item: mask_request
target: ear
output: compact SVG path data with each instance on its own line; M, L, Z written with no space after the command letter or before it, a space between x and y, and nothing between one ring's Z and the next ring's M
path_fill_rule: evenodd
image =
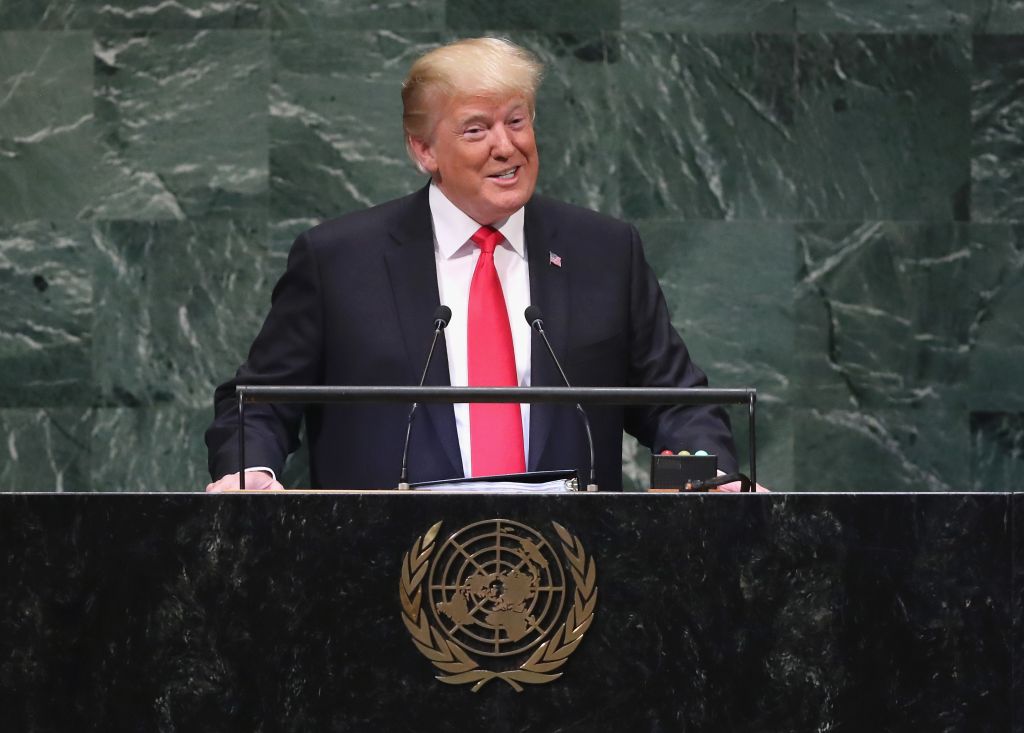
M412 153L419 167L424 171L432 175L437 173L438 167L434 154L432 146L429 142L410 135L407 138L408 148Z

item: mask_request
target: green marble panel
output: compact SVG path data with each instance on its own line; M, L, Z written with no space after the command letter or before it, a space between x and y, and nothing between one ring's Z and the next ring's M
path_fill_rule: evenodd
M267 23L266 0L159 0L92 0L91 4L95 6L91 23L94 27L137 29L147 30L160 29L262 28Z
M97 181L95 171L97 152L94 139L91 60L92 40L89 33L0 32L0 161L0 220L17 221L45 218L66 219L76 217L92 203Z
M791 224L759 222L689 222L681 220L639 221L649 261L662 284L674 323L683 337L695 362L707 373L711 387L756 387L761 427L758 437L760 482L782 487L792 486L792 439L787 410L793 367L794 230ZM746 409L731 412L742 464L748 460Z
M972 489L978 491L1005 491L1024 492L1024 413L990 412L975 412L970 414Z
M3 315L0 338L0 407L90 404L93 398L91 364L92 337L91 326L93 287L92 274L95 250L86 227L80 224L54 224L43 221L27 221L15 224L0 225L0 311Z
M605 33L588 36L545 34L521 34L512 39L530 50L545 64L545 75L537 96L536 136L541 164L537 188L540 193L612 215L621 215L618 168L616 90L608 66L619 59L618 35Z
M179 408L211 408L213 387L227 378L242 361L268 309L270 290L281 272L271 257L263 224L228 220L194 220L186 222L111 222L101 225L96 235L102 255L97 271L94 337L96 379L104 405L132 407L157 403L172 403Z
M425 184L426 178L417 172L405 152L401 120L401 83L413 59L443 40L436 33L401 37L389 32L347 32L327 31L315 33L275 32L272 42L272 81L270 100L271 221L321 219L362 208L408 193Z
M271 27L279 29L304 29L333 28L341 31L383 29L394 31L407 30L442 30L444 17L444 0L401 0L381 3L377 0L306 0L299 2L292 0L270 0Z
M708 375L714 387L757 387L761 401L783 403L788 400L794 337L792 298L795 279L793 226L785 223L660 220L638 222L650 265L660 279L673 320L697 362Z
M794 385L790 393L792 405L846 409L892 407L927 407L931 409L963 403L968 373L968 342L974 319L973 297L969 291L971 252L965 227L951 224L872 222L860 224L828 223L799 225L797 231L799 278L797 287Z
M92 490L100 492L171 491L202 491L210 480L206 468L206 449L203 438L204 432L212 418L212 406L201 408L189 408L176 405L163 405L156 407L128 408L103 408L96 410L89 437L92 457L91 476Z
M799 138L795 133L793 69L795 46L793 36L694 35L623 33L621 59L614 67L620 118L622 212L629 218L677 217L715 219L791 219L798 206L797 183L792 177L792 160Z
M265 0L153 0L146 2L139 0L8 0L0 4L0 28L11 29L117 28L136 29L248 28L265 26Z
M724 33L749 32L783 32L795 30L795 0L690 0L684 3L673 0L621 0L622 30L676 31Z
M972 225L970 229L971 241L971 277L968 287L969 296L973 302L972 312L973 320L970 331L970 406L975 409L993 411L1024 410L1024 303L1024 225Z
M89 434L93 417L87 408L46 408L0 409L0 492L41 491L90 491L89 468L90 451Z
M93 215L101 219L145 219L184 218L222 212L235 217L246 210L265 211L267 184L267 121L268 45L265 31L173 31L151 34L104 33L97 38L95 59L97 116L104 153L103 160L111 181Z
M797 447L794 457L795 487L802 491L965 491L970 485L970 436L967 413L940 406L934 409L793 409L794 442Z
M980 32L996 34L1024 32L1024 0L975 0L975 28Z
M629 492L646 491L650 486L650 466L651 452L630 435L624 433L622 448L622 468L623 490Z
M796 0L796 28L800 31L859 32L868 33L945 32L972 27L975 0L902 0L895 2L888 0L875 0L868 2L861 0Z
M597 30L614 30L620 28L620 0L560 0L556 3L545 0L522 0L516 3L505 0L447 0L445 4L445 20L447 27L461 31L508 30L534 30L585 33Z
M793 164L799 167L799 198L804 219L881 219L964 220L968 219L970 95L968 43L957 36L897 35L810 35L801 37L798 54L799 106L794 134L799 143L794 150Z
M972 81L971 192L971 221L1024 221L1024 35L1006 36L975 36Z

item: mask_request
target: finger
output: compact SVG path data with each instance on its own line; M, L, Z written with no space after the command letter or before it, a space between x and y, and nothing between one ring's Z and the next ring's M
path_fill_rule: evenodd
M213 493L218 493L238 487L238 473L234 473L222 477L216 481L206 486L206 492Z
M275 479L265 472L261 471L248 471L245 475L247 490L255 490L260 491L269 490L284 489Z

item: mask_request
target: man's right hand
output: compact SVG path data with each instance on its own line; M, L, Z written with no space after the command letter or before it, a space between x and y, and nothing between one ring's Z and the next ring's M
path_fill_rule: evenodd
M264 471L253 470L245 473L245 490L284 490L283 486L268 473ZM234 490L239 490L239 476L238 472L226 475L214 482L207 485L205 491L211 493Z

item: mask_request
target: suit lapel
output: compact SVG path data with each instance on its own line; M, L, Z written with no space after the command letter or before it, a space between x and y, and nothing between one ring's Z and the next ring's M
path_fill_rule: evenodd
M411 197L411 205L393 223L391 230L393 242L385 253L392 294L410 369L409 376L410 384L418 384L429 349L431 337L431 316L440 304L435 263L432 228L427 191L426 187ZM462 476L462 463L452 404L425 404L420 407L421 417L428 416L452 466L452 476ZM446 386L450 384L446 345L443 335L438 341L425 384L433 386Z
M531 303L540 308L544 316L545 331L560 362L565 366L569 333L572 326L569 319L569 282L568 271L572 263L564 258L559 267L551 263L552 255L563 258L567 253L567 246L564 240L560 240L556 223L542 216L543 201L535 198L526 206L524 224L529 270ZM546 447L557 405L536 403L531 407L530 422L530 454L528 460L528 470L537 470ZM533 332L531 346L531 385L536 386L564 386L564 383L539 334Z

